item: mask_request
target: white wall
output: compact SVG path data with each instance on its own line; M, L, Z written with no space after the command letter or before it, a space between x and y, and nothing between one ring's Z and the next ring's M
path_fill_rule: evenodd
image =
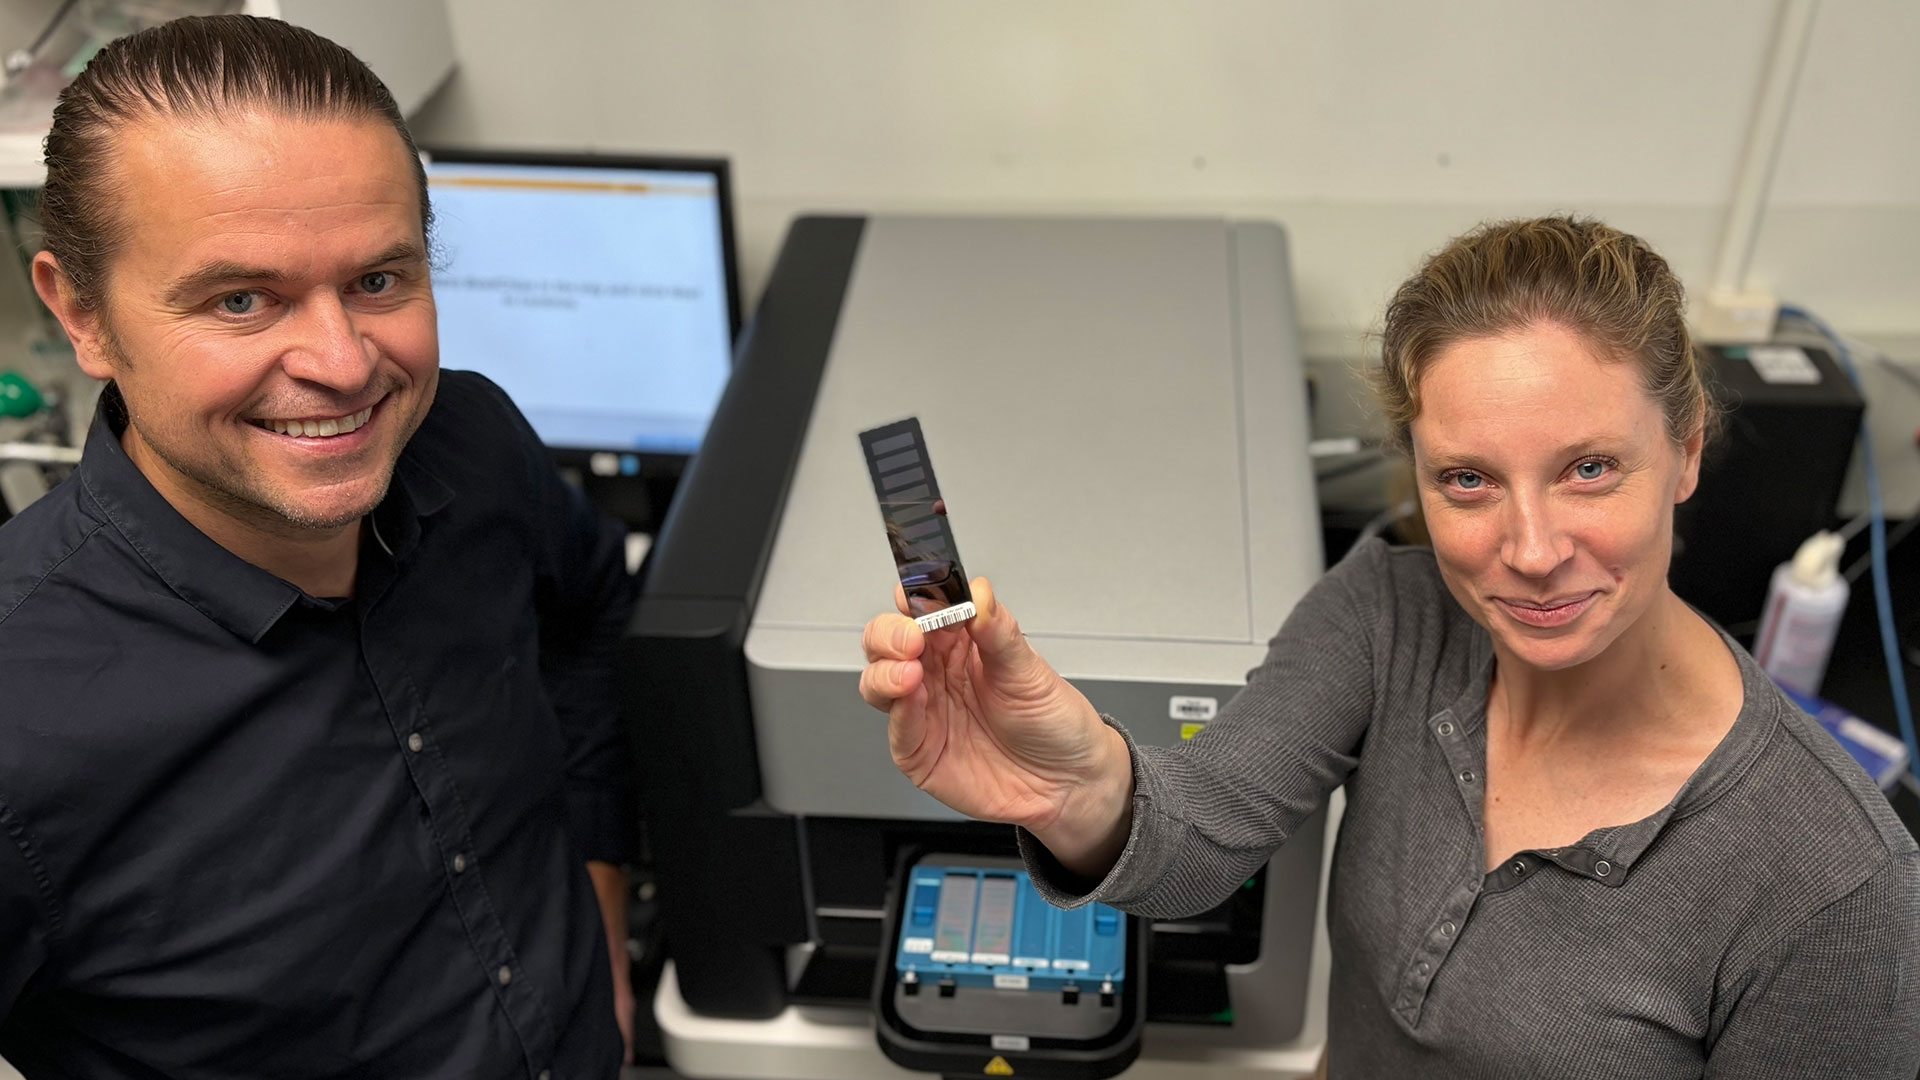
M807 209L1229 213L1274 217L1292 228L1310 352L1348 355L1417 256L1482 217L1565 209L1595 212L1656 242L1694 285L1704 288L1772 32L1775 4L1761 0L1618 0L1611 2L1312 0L567 0L449 0L460 70L415 121L422 141L467 146L725 153L734 159L746 286L755 293L790 216ZM1826 0L1819 9L1750 283L1817 308L1852 331L1884 338L1920 337L1920 8L1907 0Z

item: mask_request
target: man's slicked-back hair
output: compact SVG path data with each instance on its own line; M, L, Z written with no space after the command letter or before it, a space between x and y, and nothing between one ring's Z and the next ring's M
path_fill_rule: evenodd
M184 17L115 40L106 45L60 95L44 150L47 175L40 203L44 247L56 257L82 308L94 310L101 299L108 263L122 242L127 223L115 212L117 172L111 165L117 135L127 124L155 117L215 123L236 109L259 108L302 119L377 118L391 125L407 149L418 191L423 242L430 243L431 215L425 172L396 101L381 80L350 51L310 31L279 20L240 15Z

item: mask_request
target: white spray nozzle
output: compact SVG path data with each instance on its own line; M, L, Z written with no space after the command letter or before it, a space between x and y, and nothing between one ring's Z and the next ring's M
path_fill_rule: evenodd
M1807 586L1817 588L1827 586L1838 577L1838 565L1846 545L1846 540L1837 533L1823 530L1808 538L1798 549L1792 561L1794 579Z

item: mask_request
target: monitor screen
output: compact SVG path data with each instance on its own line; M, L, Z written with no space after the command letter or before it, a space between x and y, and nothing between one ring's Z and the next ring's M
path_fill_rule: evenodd
M724 162L675 162L652 168L630 159L481 159L442 152L431 155L428 171L440 255L434 278L443 366L478 371L499 384L516 402L547 446L559 450L690 455L697 448L729 375L736 318Z

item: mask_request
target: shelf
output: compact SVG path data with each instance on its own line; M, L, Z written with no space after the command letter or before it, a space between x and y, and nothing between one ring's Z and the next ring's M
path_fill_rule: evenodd
M0 133L0 188L18 189L37 188L43 183L45 176L43 149L44 131L36 134L12 133Z
M240 7L246 14L283 19L310 29L349 48L369 64L389 86L404 114L412 114L454 69L451 31L444 0L412 0L402 5L387 0L244 0ZM44 127L36 133L0 133L0 189L37 188L45 181L43 140L47 131ZM51 103L44 124L51 125Z

